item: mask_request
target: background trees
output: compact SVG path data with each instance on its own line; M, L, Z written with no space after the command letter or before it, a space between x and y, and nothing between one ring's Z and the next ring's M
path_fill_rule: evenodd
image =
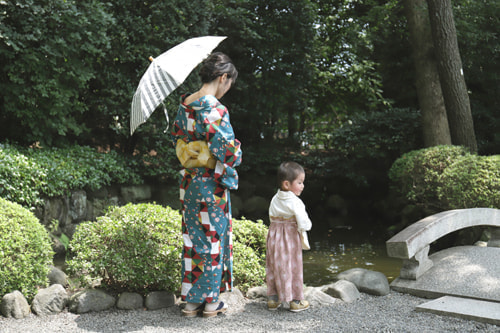
M438 64L440 79L450 127L450 133L454 144L467 147L473 152L477 152L477 146L470 107L470 103L467 90L459 51L453 14L450 0L439 1L433 0L428 0L431 28Z
M369 0L364 2L311 0L290 1L224 0L191 2L183 0L156 3L128 2L122 0L98 1L21 0L0 2L0 137L27 145L38 141L52 146L73 143L111 148L142 155L170 144L164 130L168 123L159 111L130 138L128 134L128 121L131 98L141 76L148 65L147 57L157 55L189 37L210 34L229 36L219 48L232 56L240 72L237 85L223 100L230 107L238 136L250 146L259 147L262 143L287 141L287 147L300 144L312 147L334 148L333 134L342 132L351 123L377 115L381 116L392 107L410 110L422 109L422 117L432 113L417 96L415 85L415 70L411 59L421 48L411 49L402 3L392 0ZM498 115L498 47L497 30L499 9L488 1L453 1L456 28L473 121L466 118L467 125L474 123L480 153L497 153L500 141ZM166 101L170 113L175 112L179 93L196 89L199 83L195 74ZM438 133L425 134L427 145L435 144L430 139ZM423 127L427 132L435 121L425 121ZM422 63L429 66L428 53ZM382 136L391 137L391 130L387 130ZM428 80L419 78L417 86ZM405 2L424 3L419 0Z

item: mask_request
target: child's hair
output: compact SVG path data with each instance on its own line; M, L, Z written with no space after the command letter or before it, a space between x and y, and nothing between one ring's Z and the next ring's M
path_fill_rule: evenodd
M295 162L289 161L285 162L284 162L279 166L277 175L278 185L281 188L284 181L287 181L292 182L300 175L305 173L303 167L299 164Z
M235 67L230 58L225 54L221 52L214 52L207 58L202 62L202 66L199 73L202 83L208 83L220 76L227 73L228 77L232 79L232 85L235 82L238 75L238 72Z

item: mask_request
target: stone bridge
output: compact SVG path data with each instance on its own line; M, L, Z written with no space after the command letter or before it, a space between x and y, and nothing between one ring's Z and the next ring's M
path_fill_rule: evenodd
M407 279L416 280L429 269L433 266L433 262L428 258L428 254L431 243L448 234L461 229L476 226L491 226L497 228L492 228L491 237L487 246L500 247L500 210L489 208L473 208L471 209L461 209L442 212L425 218L409 226L394 236L386 242L387 253L391 257L403 259L403 266L401 270L400 278Z
M390 286L393 290L421 297L435 299L416 307L416 311L426 312L457 317L500 325L500 210L489 208L474 208L447 211L427 217L409 226L386 242L387 251L389 256L403 259L403 264L400 276L392 282ZM445 249L428 256L430 244L436 240L452 232L474 226L491 226L491 236L486 246L459 246Z

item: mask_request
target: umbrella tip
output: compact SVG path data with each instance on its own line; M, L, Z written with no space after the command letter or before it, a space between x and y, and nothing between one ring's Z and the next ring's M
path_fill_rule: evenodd
M151 57L150 55L149 59L152 63L154 59L152 56Z

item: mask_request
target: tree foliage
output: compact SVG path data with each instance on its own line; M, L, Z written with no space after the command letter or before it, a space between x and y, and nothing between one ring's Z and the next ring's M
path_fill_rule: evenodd
M43 0L39 1L27 0L0 2L0 61L2 65L0 73L0 103L1 113L0 130L2 138L9 138L25 143L43 141L52 144L59 137L73 137L82 135L90 129L84 123L89 107L83 98L83 92L89 89L89 80L98 76L97 65L105 56L110 46L110 37L107 32L115 21L106 11L103 4L98 1L65 1Z
M381 111L390 107L417 108L413 69L401 3L395 0L335 1L315 0L285 1L240 0L144 2L111 1L1 0L0 5L0 89L0 140L8 139L27 144L39 141L47 145L75 143L117 149L146 158L159 149L170 145L164 131L167 125L162 112L158 112L131 137L128 133L130 103L140 78L149 64L148 56L156 56L187 38L209 34L229 36L218 48L232 57L240 73L237 83L223 101L230 109L237 135L243 141L257 145L262 141L283 138L301 139L299 135L323 123L336 124L339 128L356 112ZM470 97L480 150L492 153L498 145L498 120L493 113L498 107L498 78L494 67L499 54L497 45L498 7L487 1L454 1L457 31ZM199 79L194 74L165 101L171 117L176 109L180 93L198 89Z

